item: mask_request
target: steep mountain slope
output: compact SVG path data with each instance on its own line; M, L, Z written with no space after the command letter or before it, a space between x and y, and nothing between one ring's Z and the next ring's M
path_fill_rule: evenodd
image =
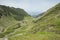
M13 16L16 20L20 20L24 19L25 16L30 16L26 13L28 12L26 12L22 9L10 7L2 5L0 5L0 15L11 16ZM20 17L21 17L21 18L20 19Z
M38 18L38 20L35 21L35 26L34 26L29 30L29 33L31 33L32 35L33 35L32 40L35 40L35 39L34 39L35 37L34 36L36 35L37 37L36 40L60 40L60 3L45 12L48 11L43 14L40 18ZM35 34L35 35L32 34ZM37 36L38 35L38 36ZM30 37L30 36L29 36ZM33 38L34 37L34 38Z
M34 22L35 24L36 25L32 27L28 32L29 33L24 36L20 37L18 35L16 38L17 40L17 37L19 37L18 40L19 40L19 38L23 40L60 40L60 3L55 6L46 11L42 16L39 17L41 18L37 18L39 19ZM14 37L13 36L13 38L14 38ZM23 37L23 38L22 39L22 37Z
M17 8L9 7L12 11L9 10L9 11L7 10L8 12L11 12L11 14L8 14L9 13L3 12L3 17L2 14L0 14L0 28L1 28L1 31L0 31L0 38L4 39L4 38L7 38L8 40L60 40L60 3L55 6L49 9L50 9L43 13L42 16L38 17L38 19L35 19L29 15L24 12L22 12L23 14L21 14L21 12L20 12L21 10L20 9L16 9ZM21 17L22 19L20 19ZM1 11L3 11L1 10ZM14 12L12 13L12 12ZM19 18L17 19L17 18ZM1 8L0 8L1 9ZM5 13L6 13L6 14ZM7 15L6 14L7 14ZM22 15L22 16L21 16Z
M32 22L32 20L30 26L27 27L31 27L30 29L25 31L25 33L23 35L22 34L19 34L14 36L14 35L9 37L9 40L60 40L60 3L58 4L47 11L42 16L38 17L38 19L37 20L35 19L35 21ZM35 22L33 23L33 22ZM30 22L29 22L30 23ZM32 27L31 26L32 26Z
M40 31L48 32L52 32L55 33L60 34L60 24L59 26L60 22L60 3L58 4L54 7L50 9L46 12L43 14L45 15L43 15L36 21L35 22L36 24L34 28L32 29L35 30L34 33ZM36 28L35 29L35 27L36 27Z
M31 18L32 19L33 19L28 13L27 15L27 11L26 13L23 9L11 7L2 5L0 5L0 38L2 38L6 36L6 35L10 35L14 34L21 32L19 33L23 32L23 29L27 29L28 27L31 23L30 22L32 22ZM17 33L16 31L17 29ZM26 27L26 25L27 25L27 26ZM21 30L22 31L20 31L20 30ZM29 22L29 23L28 23L28 22ZM19 31L19 32L18 32L18 31Z

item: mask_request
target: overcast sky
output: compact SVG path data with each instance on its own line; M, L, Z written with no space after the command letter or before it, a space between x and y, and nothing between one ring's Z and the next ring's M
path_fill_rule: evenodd
M60 2L60 0L0 0L0 5L3 5L12 6L17 8L21 8L28 12L30 14L34 14L36 11L37 13L36 14L38 14L38 12L42 12L46 11L47 10L53 6ZM33 13L31 13L32 11Z

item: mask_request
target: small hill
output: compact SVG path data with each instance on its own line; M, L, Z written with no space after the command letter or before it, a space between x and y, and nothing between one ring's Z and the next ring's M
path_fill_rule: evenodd
M37 18L43 15L44 15L45 12L39 14L35 17Z

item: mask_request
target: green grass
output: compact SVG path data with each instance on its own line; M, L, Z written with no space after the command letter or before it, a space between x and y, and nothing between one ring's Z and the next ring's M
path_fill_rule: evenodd
M21 10L18 8L18 10L17 9L13 8L9 10L10 11L13 12L7 16L6 14L3 13L4 16L2 16L2 18L0 18L0 27L3 27L4 30L3 31L2 33L0 33L0 38L3 38L6 35L8 36L8 40L60 40L60 10L58 8L60 8L60 6L58 7L58 6L56 6L50 9L47 12L45 12L45 14L43 14L41 18L39 17L39 18L34 18L26 14L23 14L24 13L24 11L22 11L23 9L22 9ZM17 20L14 17L16 17L17 18ZM19 18L22 18L21 20ZM16 11L15 13L14 11ZM22 17L24 17L23 19ZM18 11L18 14L17 11ZM20 13L20 12L22 12ZM11 15L9 16L9 15ZM21 16L21 15L23 15ZM35 22L35 21L37 21ZM5 7L4 7L5 8ZM6 10L6 9L5 9ZM7 11L6 12L7 12ZM22 14L21 13L22 13ZM6 29L7 29L7 30ZM6 31L5 30L6 30Z
M44 34L40 33L36 33L38 34L29 34L17 36L10 37L9 40L60 40L60 35L56 34L48 33L42 33Z

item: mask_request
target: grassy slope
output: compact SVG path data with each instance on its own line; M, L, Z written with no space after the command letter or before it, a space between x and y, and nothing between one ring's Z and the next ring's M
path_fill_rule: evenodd
M46 12L45 13L43 16L36 21L34 22L36 23L32 23L36 25L34 26L29 30L25 33L27 34L13 36L10 37L9 40L60 40L60 4L59 4L54 7L50 9ZM32 24L31 23L31 25L32 25Z
M54 7L50 9L40 18L36 21L34 23L33 19L34 20L33 18L29 16L30 17L24 17L24 20L20 21L16 21L15 23L21 23L21 25L22 27L17 29L17 30L14 31L16 32L11 35L10 34L8 38L10 39L8 40L60 40L60 8L59 10L60 6L59 7L60 4L59 4ZM11 23L11 25L12 25L12 24ZM15 26L14 25L14 27L15 27Z
M60 6L59 7L60 4L57 5L54 7L50 9L39 19L34 23L36 23L35 27L31 28L34 30L37 29L35 30L39 30L39 29L44 31L47 30L45 31L52 30L50 28L54 29L52 28L56 29L54 28L59 28L60 24L59 26L60 22L59 19L60 21L60 8L59 10Z
M8 36L15 35L16 34L26 32L24 31L29 28L27 27L30 26L30 25L28 25L32 23L29 23L33 21L30 19L34 19L29 15L22 9L10 7L2 5L0 5L0 28L1 30L2 28L2 32L0 29L1 32L0 33L0 37L4 37L6 35L10 35ZM17 19L16 20L16 18L17 18ZM27 21L26 22L26 20L27 20Z

